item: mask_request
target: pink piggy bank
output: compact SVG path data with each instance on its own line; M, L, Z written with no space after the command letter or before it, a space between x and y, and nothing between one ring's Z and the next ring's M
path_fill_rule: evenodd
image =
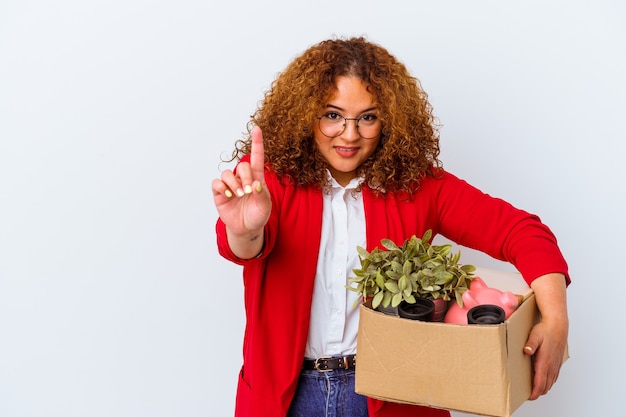
M504 311L507 319L518 306L519 302L517 296L510 292L504 292L494 288L488 287L481 278L475 277L471 282L468 290L462 294L463 307L460 307L455 301L449 308L444 318L444 323L468 324L467 313L473 306L488 304L500 306Z

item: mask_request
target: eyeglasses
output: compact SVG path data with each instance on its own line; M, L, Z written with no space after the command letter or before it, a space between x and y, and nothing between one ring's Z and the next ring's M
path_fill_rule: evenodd
M380 121L376 115L372 114L366 114L358 118L346 118L335 112L328 112L318 118L321 133L330 138L335 138L342 134L345 130L348 120L355 120L357 130L360 136L365 139L374 139L380 132Z

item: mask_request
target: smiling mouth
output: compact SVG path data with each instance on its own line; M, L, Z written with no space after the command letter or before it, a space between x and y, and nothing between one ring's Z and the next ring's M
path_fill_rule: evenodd
M355 155L358 155L360 147L347 147L335 146L334 148L337 155L341 158L352 158L357 156Z

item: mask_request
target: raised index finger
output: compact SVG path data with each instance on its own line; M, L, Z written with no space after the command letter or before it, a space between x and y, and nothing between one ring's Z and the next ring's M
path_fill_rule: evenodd
M253 179L260 181L263 185L264 181L264 152L263 139L261 130L258 126L253 129L251 136L251 145L250 166L252 173Z

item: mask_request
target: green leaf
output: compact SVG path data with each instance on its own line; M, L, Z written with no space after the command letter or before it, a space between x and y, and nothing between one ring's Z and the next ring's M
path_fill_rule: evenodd
M465 290L461 290L457 289L456 291L455 289L455 297L457 302L460 307L463 307L463 304L462 295Z
M461 251L459 250L453 257L451 261L451 263L455 265L458 264L461 255Z
M407 289L408 285L407 279L404 275L399 279L398 283L398 287L400 291L403 291Z
M408 289L403 290L403 294L405 299L410 296L411 296L412 292L412 289L410 288L406 288Z
M375 310L378 307L383 299L383 291L379 292L373 297L372 302L372 306Z
M385 283L385 288L394 294L399 293L400 291L400 290L397 283L394 281L388 281L386 282Z
M469 274L473 273L476 271L476 267L473 265L467 264L460 266L460 269Z
M398 249L398 247L392 240L388 239L382 239L381 242L382 246L386 248L388 250L393 250Z
M383 299L382 303L383 307L387 307L390 305L392 297L392 294L388 292L384 292Z
M441 271L437 271L434 275L436 285L437 284L445 284L450 282L454 277L455 276L451 273L443 270Z
M361 269L353 269L352 272L358 277L363 277L365 274L365 272Z
M376 274L376 278L375 281L379 288L384 289L385 285L385 279L383 275L379 272Z
M358 255L362 258L367 258L369 257L369 253L365 248L358 246L357 245L357 249Z
M402 271L403 273L403 275L409 275L413 270L413 264L410 260L406 260L403 265Z
M433 246L433 249L439 256L444 257L448 255L451 252L452 246L451 244L443 244L445 245L437 246Z
M392 307L396 307L400 304L403 299L403 297L402 293L397 293L392 297L392 301L391 303Z

